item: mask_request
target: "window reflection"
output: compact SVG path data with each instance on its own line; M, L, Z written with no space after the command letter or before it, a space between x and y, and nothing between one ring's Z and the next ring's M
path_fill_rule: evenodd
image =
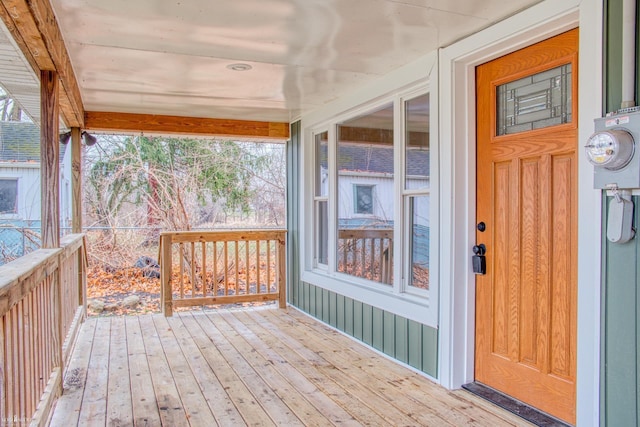
M338 126L337 155L337 175L338 191L337 196L338 226L337 270L343 273L390 285L393 283L393 239L394 175L393 116L393 105L389 104L377 110L362 116L343 122Z
M329 190L328 167L328 132L319 133L315 138L315 196L314 200L315 228L315 239L316 243L315 252L315 259L318 264L328 264L328 196Z
M429 95L425 94L405 102L405 189L416 189L429 188L429 151L430 147L429 138Z
M408 284L413 287L427 290L429 286L429 220L428 216L429 210L429 196L415 196L409 198L409 222L408 227L410 231L409 240L409 249L408 254L410 270Z

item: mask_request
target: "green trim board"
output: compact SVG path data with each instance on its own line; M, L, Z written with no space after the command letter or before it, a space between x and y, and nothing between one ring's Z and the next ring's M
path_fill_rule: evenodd
M299 281L294 287L299 288L295 291L298 295L311 294L313 302L308 305L303 297L300 304L292 304L301 310L395 359L436 378L438 373L438 330L395 314L305 282Z
M608 206L611 199L603 191L602 198L602 266L601 309L600 426L640 426L640 235L626 244L617 244L609 242L606 238L606 230L608 218ZM622 78L622 51L620 47L622 38L622 0L604 0L604 30L603 75L604 99L603 114L620 109ZM638 71L640 31L636 30L636 105L640 99L637 93L640 88ZM640 222L640 197L632 197L635 206L634 225L637 229ZM636 8L636 29L640 28L638 16L640 8Z
M296 305L300 304L299 300L301 297L298 286L293 286L298 283L300 272L299 252L300 224L298 202L300 199L300 176L301 158L300 154L301 136L301 123L298 121L290 125L290 139L286 144L286 164L287 186L286 191L287 255L287 301L292 304Z
M601 354L601 425L606 426L640 425L640 373L638 368L640 361L640 241L638 237L625 244L614 244L607 241L603 232L603 268ZM634 220L635 224L640 224L640 197L633 197L635 207ZM603 231L606 230L606 219L608 212L608 202L612 197L603 196L603 217Z

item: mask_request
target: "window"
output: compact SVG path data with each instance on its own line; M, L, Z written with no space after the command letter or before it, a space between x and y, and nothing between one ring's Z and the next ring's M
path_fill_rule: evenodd
M17 199L18 179L0 179L0 214L13 214L17 213Z
M393 104L389 103L374 111L338 124L337 131L337 225L337 271L350 275L389 285L393 283L392 267L393 263L394 167L394 115Z
M368 109L362 108L358 112L328 120L319 131L309 133L313 141L313 226L312 241L307 247L313 251L311 278L316 273L331 278L331 287L354 285L371 288L376 297L394 295L428 304L429 298L438 292L430 280L431 261L437 254L432 249L431 228L431 129L430 95L424 88L395 96Z
M314 257L317 264L327 265L328 261L328 195L329 191L328 168L328 134L326 131L315 135L314 166L314 217L315 229L314 238L315 242Z
M374 187L373 185L359 185L355 184L354 187L354 211L356 214L371 215L373 214L373 200L374 195L373 191Z
M404 273L405 281L409 290L423 289L428 291L429 285L429 213L430 209L429 198L430 181L429 106L429 94L424 94L404 102L405 133L404 156L404 181L403 196L406 215L404 227L406 268Z

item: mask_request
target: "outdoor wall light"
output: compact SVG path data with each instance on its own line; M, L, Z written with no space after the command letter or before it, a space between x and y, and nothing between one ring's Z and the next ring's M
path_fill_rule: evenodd
M634 156L635 146L632 135L624 130L596 131L588 140L585 149L588 159L593 165L604 167L610 170L618 170L626 166Z
M88 133L89 132L83 131L81 135L82 135L82 139L84 140L85 145L90 146L94 145L97 141L97 137Z
M65 145L70 141L71 137L71 132L69 131L59 135L59 140L60 144Z
M97 137L88 133L89 132L83 131L82 130L81 136L85 144L85 145L90 146L94 145L97 141ZM59 138L59 142L64 145L68 144L71 138L71 131L70 131L60 134Z

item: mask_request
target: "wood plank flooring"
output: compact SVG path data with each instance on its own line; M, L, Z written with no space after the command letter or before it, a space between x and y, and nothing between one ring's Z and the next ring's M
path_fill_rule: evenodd
M179 312L169 319L158 314L133 317L112 317L90 318L83 325L65 376L64 391L56 406L50 422L51 426L259 426L327 426L334 425L357 426L530 426L524 420L464 391L449 392L423 376L382 356L374 351L294 309L255 309Z

